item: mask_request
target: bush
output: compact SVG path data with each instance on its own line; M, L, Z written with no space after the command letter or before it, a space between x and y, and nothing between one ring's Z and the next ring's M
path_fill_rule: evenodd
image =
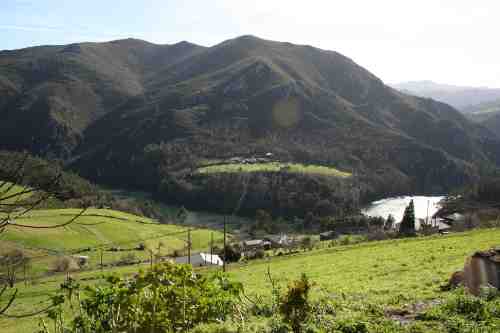
M124 265L128 265L135 264L138 260L138 259L135 253L131 252L124 254L120 257L120 258L118 262L119 264Z
M30 263L30 259L23 251L18 249L14 249L7 252L0 257L0 283L2 278L8 283L10 287L13 287L16 282L18 272L22 270L24 267Z
M122 278L111 276L107 278L107 283L85 288L86 297L79 297L79 286L72 284L61 285L61 293L53 298L53 308L47 316L54 321L55 331L60 332L76 332L80 333L103 332L184 332L204 323L219 323L228 319L235 310L242 288L241 284L229 281L223 274L219 273L211 275L196 275L189 265L177 265L167 263L156 266L147 272L141 272L132 279ZM77 298L80 306L76 308L70 323L63 323L63 312L70 308L64 304L74 302L73 295Z
M70 257L64 256L65 257L60 257L56 259L53 263L52 268L53 266L53 271L58 272L67 272L74 271L78 270L79 267L77 263L74 259Z
M381 228L376 228L370 230L367 236L367 240L370 241L375 241L386 240L391 238L391 233Z
M311 250L316 246L317 242L317 240L312 238L311 236L307 236L303 238L301 242L301 245L304 250Z
M419 319L424 320L441 322L447 328L449 332L497 332L500 324L499 316L500 312L500 300L496 291L486 290L480 298L469 294L463 289L458 289L450 295L443 304L432 308L419 316Z
M226 255L224 258L224 250L223 250L218 254L227 262L236 262L240 260L242 255L241 250L234 244L229 244L225 246L226 250Z
M312 308L309 302L309 292L312 286L309 280L305 274L302 274L301 278L293 282L289 285L286 293L282 296L279 310L285 322L291 326L293 332L298 333L302 331L302 326L307 320L310 317Z
M175 249L172 253L172 257L175 258L181 257L184 256L184 252L181 250L176 249L176 251Z
M349 320L341 320L336 323L336 331L344 333L368 333L368 327L366 323L365 322L353 320Z
M246 259L251 259L249 260L257 259L261 259L265 258L265 251L261 249L257 249L259 250L251 251L247 252L245 258Z
M265 256L265 251L261 249L258 249L255 253L255 259L263 259Z

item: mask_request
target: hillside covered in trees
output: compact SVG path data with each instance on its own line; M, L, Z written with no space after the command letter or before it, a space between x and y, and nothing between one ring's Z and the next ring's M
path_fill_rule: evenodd
M311 211L318 215L340 214L355 209L361 202L386 195L414 192L441 193L476 181L482 170L496 168L500 162L500 141L491 131L468 120L449 105L404 94L389 87L371 73L341 54L308 46L265 40L252 36L242 36L208 48L184 42L171 45L158 45L131 39L110 42L37 47L21 50L0 52L0 148L12 150L26 149L44 157L61 159L66 167L95 182L122 187L127 186L152 192L161 200L180 203L189 207L225 211L238 207L248 214L263 208L275 213L301 216ZM270 162L330 167L352 175L345 177L307 172L291 172L285 167L278 170L228 173L198 173L199 168L238 159L242 166L264 157Z

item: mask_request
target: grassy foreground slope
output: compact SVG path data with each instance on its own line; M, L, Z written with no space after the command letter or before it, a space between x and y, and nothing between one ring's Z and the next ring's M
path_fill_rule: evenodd
M267 274L268 266L274 279L278 280L282 286L287 282L298 277L304 271L315 284L315 293L326 292L333 296L341 294L348 298L354 298L361 302L374 303L383 307L404 303L411 304L418 301L440 298L445 296L449 293L439 291L439 286L444 283L452 272L462 268L465 258L476 250L498 245L500 241L500 229L486 229L444 236L438 236L376 242L318 250L290 256L278 257L229 266L230 275L244 284L246 293L270 296L271 290ZM11 313L26 313L43 307L49 297L62 281L63 276L55 276L42 280L39 284L25 287L18 283L20 294ZM28 318L20 320L0 318L0 331L8 333L15 332L32 332L36 327L38 318ZM93 271L74 275L84 283L98 283L101 273ZM138 271L138 267L123 267L106 271L128 274Z
M33 261L34 270L43 271L48 269L51 261L58 255L68 255L80 253L90 257L90 267L96 267L100 258L99 248L104 248L103 263L116 262L122 256L132 251L139 259L149 258L149 251L133 251L140 243L144 243L147 247L157 251L160 242L160 252L164 255L169 254L175 250L182 250L186 247L187 233L188 228L175 225L160 224L150 219L108 209L88 209L75 221L67 226L49 229L36 229L21 227L9 226L0 239L1 248L18 247L39 253ZM35 226L54 226L63 224L82 211L79 209L53 209L33 211L14 221L19 224ZM192 250L208 250L212 231L204 229L196 229L191 232ZM222 236L219 232L213 232L214 244L220 243ZM121 251L114 252L106 251L112 247L118 248L131 251ZM81 251L90 247L90 251Z
M411 300L418 300L439 297L439 288L450 276L454 271L462 269L466 257L475 251L500 245L500 229L486 229L444 236L437 236L365 243L357 245L331 248L290 256L284 256L243 265L231 269L231 275L244 284L247 292L267 295L271 292L267 274L268 266L273 277L282 283L299 277L301 273L306 273L317 286L316 290L325 289L331 292L340 294L357 295L372 301L387 303L402 297Z

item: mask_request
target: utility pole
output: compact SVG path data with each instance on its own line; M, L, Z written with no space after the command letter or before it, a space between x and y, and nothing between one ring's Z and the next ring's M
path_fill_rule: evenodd
M224 227L223 244L224 247L223 252L224 257L223 260L223 272L226 272L226 262L227 258L226 253L226 219L226 215L224 215Z
M150 257L150 269L154 268L153 267L153 249L149 249Z
M427 203L427 213L426 224L429 224L429 208L430 200L428 200Z
M191 264L191 229L188 229L188 239L187 243L188 249L188 264Z
M211 232L210 247L210 261L213 262L213 232Z
M156 263L160 262L161 260L161 252L160 254L162 244L161 239L158 243L157 248Z
M24 283L26 287L27 285L27 263L25 258L23 261L23 269Z
M100 252L100 270L103 271L103 251L101 247Z

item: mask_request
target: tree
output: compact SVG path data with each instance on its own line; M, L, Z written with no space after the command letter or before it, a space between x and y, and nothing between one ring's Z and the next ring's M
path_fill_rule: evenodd
M315 222L315 218L313 213L309 211L306 214L303 221L303 226L305 230L311 230L313 227Z
M269 226L272 222L272 217L267 211L260 209L256 211L256 215L255 220L256 218L256 225L257 223L259 229L263 229L267 226Z
M394 229L395 225L395 221L396 223L394 216L391 214L389 214L386 221L384 225L384 229L388 231Z
M79 213L72 216L66 221L56 225L41 225L37 223L31 223L26 214L42 206L54 198L65 200L75 195L73 189L68 184L76 179L65 174L55 166L38 160L26 154L8 153L2 152L2 157L8 156L0 160L0 236L11 227L34 230L59 228L69 225L85 213L87 208L83 208ZM5 278L0 280L0 315L6 312L13 303L17 294L17 289L14 288L18 271L26 268L31 260L22 251L14 250L2 256L0 264L4 272ZM19 222L19 218L27 222Z
M408 236L412 236L416 234L415 225L415 220L414 203L412 199L409 204L405 209L403 218L400 225L399 232L401 235Z
M179 224L183 224L186 222L189 212L184 206L181 206L181 207L177 213L176 218L176 222Z
M224 250L220 253L224 261L231 262L235 262L239 261L242 255L241 250L237 245L238 244L227 244L225 248L225 252ZM224 254L224 252L225 253L225 257Z
M7 282L10 288L12 288L16 282L18 273L22 271L27 266L31 259L27 257L23 251L18 249L14 249L6 253L0 257L0 269L3 274L4 278Z

